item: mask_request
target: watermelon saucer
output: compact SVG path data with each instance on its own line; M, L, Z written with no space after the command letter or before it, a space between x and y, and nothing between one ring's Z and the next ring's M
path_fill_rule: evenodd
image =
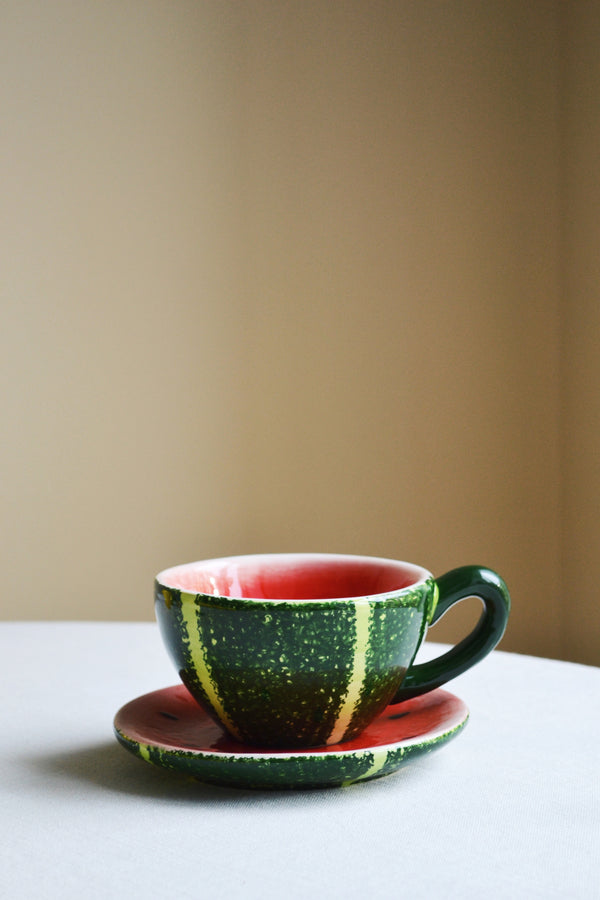
M230 737L221 725L217 724L191 696L182 684L149 693L129 702L117 712L114 722L115 734L121 745L138 757L165 769L182 771L201 781L230 787L264 789L342 786L390 774L414 759L439 748L460 733L468 720L469 712L463 701L449 692L439 689L386 708L357 738L347 742L298 750L263 748L242 744Z

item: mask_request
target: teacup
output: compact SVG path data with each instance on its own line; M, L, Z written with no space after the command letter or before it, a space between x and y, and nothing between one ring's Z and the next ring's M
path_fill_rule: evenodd
M265 554L208 560L173 567L158 574L155 585L155 608L162 637L183 682L195 699L239 741L258 746L298 748L334 744L355 738L387 705L433 690L478 662L495 647L505 630L511 603L504 580L489 569L471 566L455 569L436 579L428 570L410 563L372 557L331 554ZM412 664L429 625L435 623L449 607L471 595L481 598L484 608L478 624L457 646L430 662Z

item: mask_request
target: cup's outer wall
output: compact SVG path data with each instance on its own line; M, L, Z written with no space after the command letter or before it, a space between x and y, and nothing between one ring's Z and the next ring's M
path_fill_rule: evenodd
M193 696L239 740L263 746L312 746L349 739L359 733L388 703L397 690L425 634L427 617L435 592L434 579L385 597L316 601L258 601L191 594L156 583L155 596L156 613L163 640L184 684Z

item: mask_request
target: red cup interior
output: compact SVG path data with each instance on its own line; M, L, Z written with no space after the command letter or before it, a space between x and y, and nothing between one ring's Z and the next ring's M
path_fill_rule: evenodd
M430 575L426 570L412 564L377 558L321 554L271 554L210 560L187 564L166 570L158 576L158 581L165 586L193 594L200 593L214 596L280 600L307 600L345 598L369 596L397 591L423 581Z

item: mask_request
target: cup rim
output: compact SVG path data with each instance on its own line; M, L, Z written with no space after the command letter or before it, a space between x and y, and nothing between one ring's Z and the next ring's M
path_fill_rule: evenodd
M180 564L163 569L156 576L155 581L158 587L193 597L201 596L224 601L233 601L251 604L324 604L350 602L371 602L417 589L433 578L432 573L420 565L406 561L376 556L341 553L305 552L280 552L234 555L200 560ZM405 579L403 584L376 592L324 597L301 597L287 598L248 596L241 591L224 593L216 589L209 594L205 590L193 591L176 583L175 576L186 571L200 571L230 565L270 563L286 561L299 563L304 562L340 562L359 563L396 569L399 574L404 573ZM406 575L410 575L410 582L406 582Z

